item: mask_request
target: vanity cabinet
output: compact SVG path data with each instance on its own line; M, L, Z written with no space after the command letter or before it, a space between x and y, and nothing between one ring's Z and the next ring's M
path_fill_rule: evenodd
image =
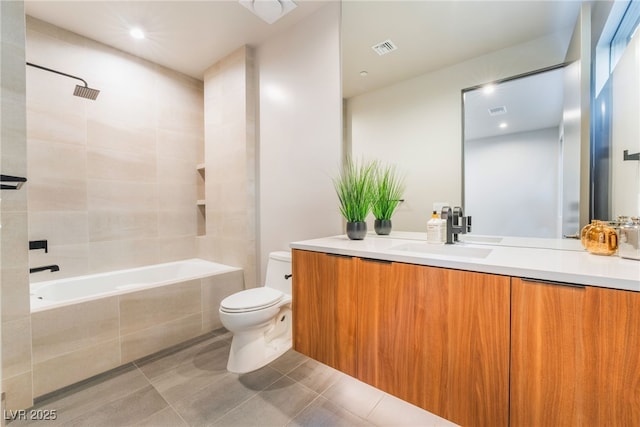
M512 282L510 426L555 425L582 425L586 426L613 425L636 425L640 419L640 317L640 293L587 286L569 286L531 281L514 278Z
M292 250L293 272L293 347L298 351L312 358L352 376L356 376L356 361L355 357L356 339L356 271L353 258L330 254Z
M509 326L510 282L508 277L351 257L338 257L323 253L293 250L293 290L294 348L298 351L458 424L499 426L508 424L509 374Z

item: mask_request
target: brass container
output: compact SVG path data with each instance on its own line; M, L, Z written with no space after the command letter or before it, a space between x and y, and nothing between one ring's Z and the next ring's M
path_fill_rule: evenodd
M582 242L585 247L590 253L598 255L612 255L616 253L618 249L618 235L614 228L610 227L605 221L593 221L592 223L587 230L583 230L581 233Z
M587 248L587 239L588 233L591 227L595 226L595 225L601 221L598 220L592 220L592 222L591 223L584 226L581 231L580 236L581 241L582 245L586 250Z

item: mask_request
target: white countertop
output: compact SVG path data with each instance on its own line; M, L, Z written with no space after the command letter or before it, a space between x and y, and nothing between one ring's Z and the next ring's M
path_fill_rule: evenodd
M640 261L621 258L617 256L600 256L591 254L581 248L580 241L569 239L548 239L482 236L467 235L460 238L468 240L451 245L433 245L426 243L426 233L397 232L393 231L389 236L378 236L374 233L369 233L363 241L350 240L344 235L294 242L289 245L293 249L297 249L439 267L504 275L581 285L588 285L632 291L640 291Z

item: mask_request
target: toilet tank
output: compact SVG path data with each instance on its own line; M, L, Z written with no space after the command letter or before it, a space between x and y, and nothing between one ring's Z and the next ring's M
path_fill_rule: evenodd
M286 294L291 295L292 291L292 280L290 276L292 269L291 253L288 251L277 251L269 254L266 275L265 286L276 289ZM285 278L286 275L289 278Z

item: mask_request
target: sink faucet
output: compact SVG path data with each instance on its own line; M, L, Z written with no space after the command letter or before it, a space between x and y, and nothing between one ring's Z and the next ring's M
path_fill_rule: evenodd
M59 271L59 266L57 265L51 265L47 266L44 266L40 267L30 268L29 272L32 273L48 270L49 270L52 272Z
M442 207L441 218L446 221L446 244L452 244L458 241L458 234L465 234L471 231L471 216L465 217L463 215L462 207L454 207L453 210L448 206Z

